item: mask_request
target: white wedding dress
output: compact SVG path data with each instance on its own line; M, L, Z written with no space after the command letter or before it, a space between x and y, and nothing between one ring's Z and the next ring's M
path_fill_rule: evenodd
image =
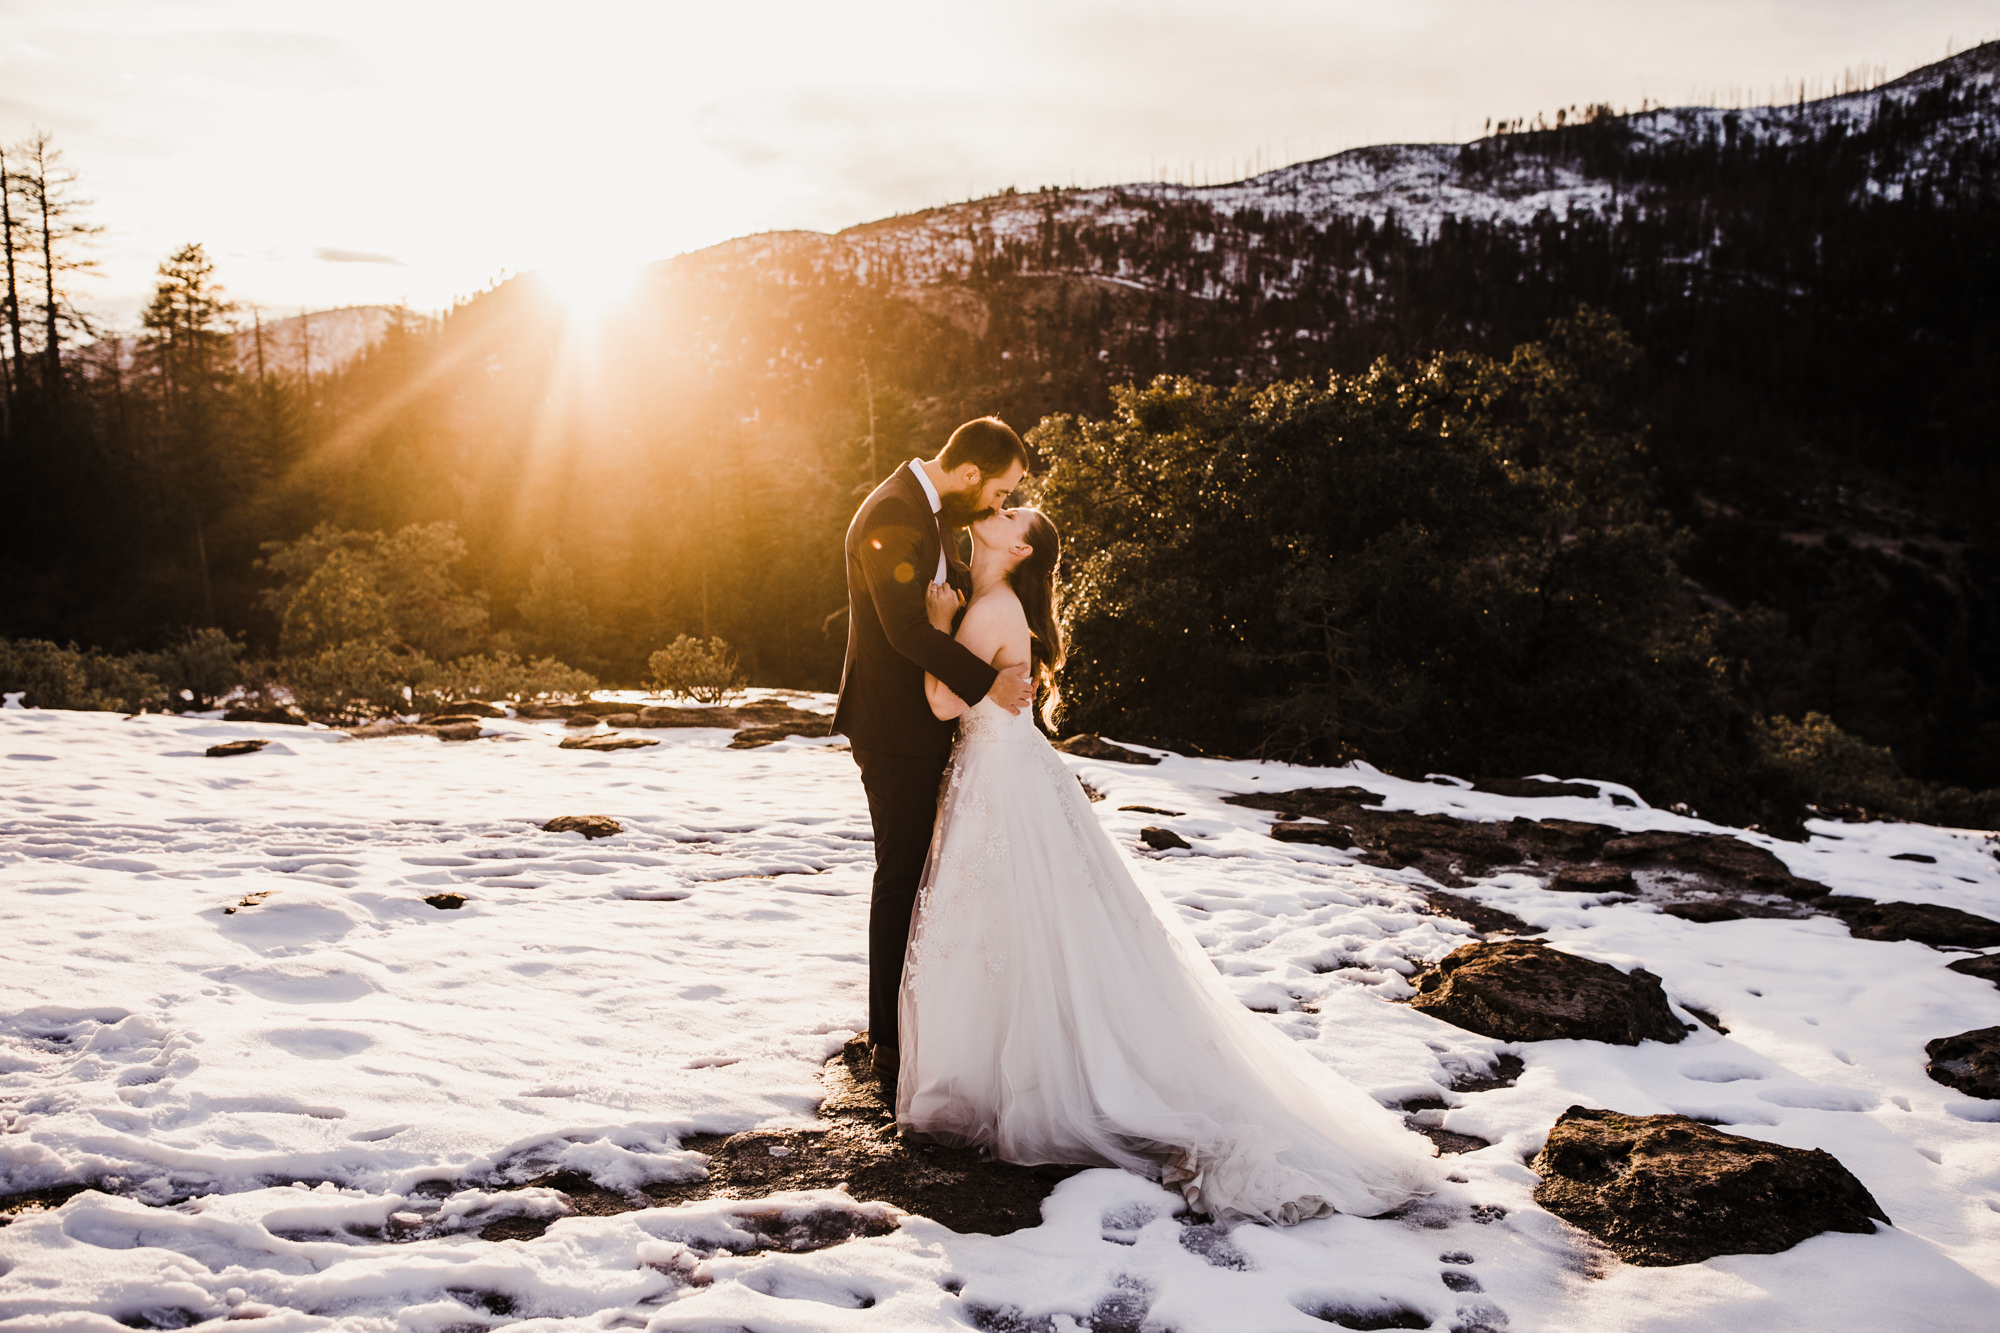
M1241 1005L1171 907L1134 879L1075 779L1030 718L983 701L962 718L911 934L900 1002L901 1072L896 1112L901 1127L947 1142L980 1146L1009 1162L1116 1165L1179 1188L1197 1210L1221 1218L1257 1218L1286 1224L1331 1212L1376 1216L1433 1190L1431 1146L1388 1111Z

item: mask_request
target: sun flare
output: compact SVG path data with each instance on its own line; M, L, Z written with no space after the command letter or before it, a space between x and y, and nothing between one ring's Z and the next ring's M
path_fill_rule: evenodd
M641 270L637 264L604 261L577 260L560 263L537 271L536 275L557 297L576 319L594 319L602 317L630 299L637 291Z

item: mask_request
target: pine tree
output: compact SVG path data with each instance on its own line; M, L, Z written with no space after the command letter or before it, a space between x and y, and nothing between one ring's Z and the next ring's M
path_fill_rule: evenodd
M151 375L161 411L160 422L166 475L192 525L200 574L202 605L210 625L215 618L207 534L209 514L226 488L241 487L237 441L223 422L235 369L231 336L225 322L233 309L214 277L214 267L200 244L184 245L159 266L155 296L143 315L140 355Z

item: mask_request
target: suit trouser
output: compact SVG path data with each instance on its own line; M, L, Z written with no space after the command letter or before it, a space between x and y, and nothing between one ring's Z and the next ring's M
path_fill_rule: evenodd
M898 1003L905 955L918 889L927 860L948 753L926 756L889 755L855 747L852 752L860 770L872 822L876 863L869 920L869 1026L871 1043L898 1045Z

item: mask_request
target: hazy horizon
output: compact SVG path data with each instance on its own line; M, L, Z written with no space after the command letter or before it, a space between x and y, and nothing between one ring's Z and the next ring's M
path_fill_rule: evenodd
M289 0L0 0L0 141L47 129L95 204L102 275L83 284L84 302L115 327L130 327L166 252L191 240L206 245L232 298L279 319L300 309L399 302L437 310L506 273L572 262L642 264L763 230L826 230L1014 188L1166 180L1218 182L1372 143L1466 141L1494 120L1576 105L1757 103L1834 90L1849 70L1891 78L2000 33L1988 6L1951 0L1883 8L1851 0L1615 7L1549 0L1506 8L1434 1L1384 9L1340 1L1270 0L1226 12L1186 2L983 5L946 11L890 0L835 14L789 2L751 16L678 4L583 3L554 18L528 6L353 3L335 12Z

